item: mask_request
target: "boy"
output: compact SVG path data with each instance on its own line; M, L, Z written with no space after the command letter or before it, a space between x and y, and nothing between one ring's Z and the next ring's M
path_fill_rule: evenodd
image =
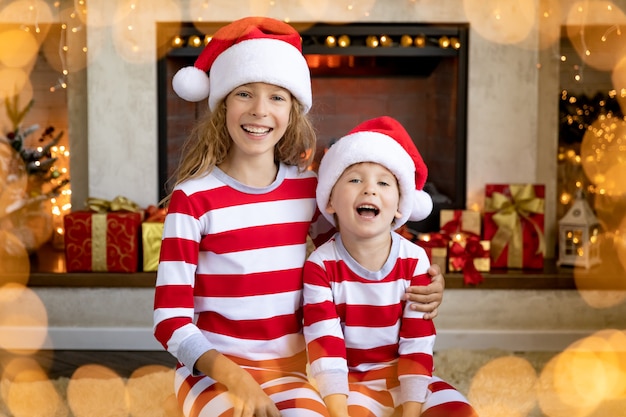
M432 201L423 188L427 175L427 168L406 130L395 120L389 117L380 117L362 123L330 147L320 163L317 191L317 201L320 211L339 230L335 236L311 254L304 267L304 333L307 344L311 373L332 417L389 416L396 412L416 417L440 401L428 405L428 397L432 391L433 347L435 339L435 330L432 320L423 320L423 313L411 310L401 296L408 286L427 283L430 263L424 250L393 231L409 220L418 221L427 217L432 209ZM458 396L453 402L464 411L454 415L475 415L461 394L451 389Z

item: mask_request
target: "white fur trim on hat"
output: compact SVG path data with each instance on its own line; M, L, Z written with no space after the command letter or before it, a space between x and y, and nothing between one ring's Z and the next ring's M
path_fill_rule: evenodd
M333 216L326 211L333 187L346 168L356 163L367 162L379 163L391 171L396 177L399 183L400 193L399 212L403 216L394 223L398 228L409 220L416 221L423 220L431 213L433 206L432 199L424 190L416 190L415 175L416 168L413 160L403 147L394 138L378 132L366 131L359 131L343 137L330 147L321 160L318 172L318 183L316 197L319 209L326 219L336 226Z
M280 40L265 38L259 38L242 41L230 47L218 56L212 66L209 75L210 88L209 93L209 106L212 110L235 88L244 84L256 82L262 82L279 86L289 90L294 97L304 106L306 112L311 108L312 100L310 73L306 60L301 52L288 43Z

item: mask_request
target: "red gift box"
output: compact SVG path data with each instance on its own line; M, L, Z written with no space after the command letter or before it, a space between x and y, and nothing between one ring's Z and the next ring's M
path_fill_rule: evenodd
M449 239L447 235L439 233L419 233L414 243L415 243L423 248L426 252L431 264L436 264L440 267L441 273L446 272L447 267L448 245Z
M484 231L483 238L491 242L491 268L512 268L539 269L543 268L545 252L544 221L545 186L538 184L487 184L485 191L485 204L483 226Z
M68 272L93 272L97 271L118 272L137 272L140 264L139 256L140 250L142 213L122 211L100 213L89 211L75 211L64 216L66 268Z
M465 285L471 284L476 285L482 283L484 279L480 272L488 272L490 269L490 242L486 240L481 240L477 235L471 234L460 234L450 241L448 270L451 272L463 271Z

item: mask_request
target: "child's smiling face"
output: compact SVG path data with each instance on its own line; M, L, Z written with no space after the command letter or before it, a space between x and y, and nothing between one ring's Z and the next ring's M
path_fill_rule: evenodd
M237 149L244 154L251 156L258 155L268 155L273 161L274 155L274 147L284 135L289 123L289 119L292 106L292 97L290 92L283 88L270 84L258 82L243 85L234 89L226 98L226 118L228 131Z
M364 162L352 165L346 168L333 187L326 211L336 216L341 233L351 233L363 237L373 236L382 233L390 233L394 219L402 217L398 210L399 208L400 192L396 177L385 167L376 163Z

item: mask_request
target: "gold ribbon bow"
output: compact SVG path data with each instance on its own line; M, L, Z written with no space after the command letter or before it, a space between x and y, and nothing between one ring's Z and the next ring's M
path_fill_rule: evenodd
M114 199L110 201L109 200L94 198L88 198L86 203L89 208L93 211L100 213L104 213L114 211L121 211L140 212L140 207L136 203L131 200L123 196L119 196Z
M493 258L497 260L508 243L508 255L507 266L514 268L523 268L523 248L522 219L526 220L534 227L539 239L539 244L536 254L545 253L545 241L541 228L533 218L532 214L544 214L544 199L536 197L533 184L513 184L509 186L511 193L511 198L499 192L494 192L491 197L486 198L485 205L485 212L494 212L493 219L498 228L491 240L491 251Z

